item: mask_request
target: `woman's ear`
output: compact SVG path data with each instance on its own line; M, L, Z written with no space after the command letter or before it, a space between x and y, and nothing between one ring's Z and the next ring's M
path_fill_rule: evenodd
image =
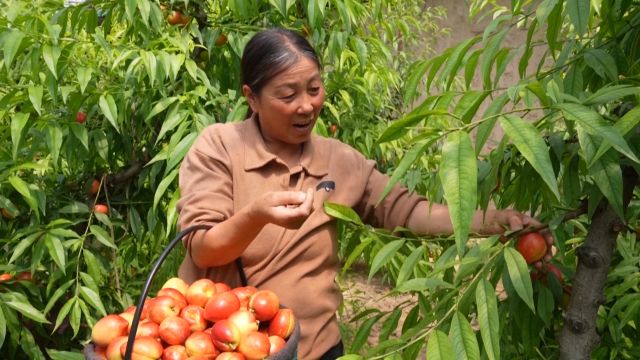
M257 101L255 93L253 92L249 86L245 84L245 85L242 86L242 91L249 105L254 113L257 113Z

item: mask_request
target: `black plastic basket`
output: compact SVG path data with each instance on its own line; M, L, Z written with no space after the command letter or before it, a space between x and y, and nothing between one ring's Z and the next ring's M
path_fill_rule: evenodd
M143 305L148 294L150 287L157 272L161 265L173 249L185 236L194 231L211 229L211 225L206 225L194 225L178 233L174 239L168 244L153 267L145 283L136 308L128 337L126 351L124 356L124 360L130 360L133 348L133 344L137 331L138 323L139 323ZM277 353L268 357L271 360L297 360L297 350L300 338L300 325L296 318L294 330L286 341L285 347ZM95 344L89 343L84 348L84 355L86 360L102 360L101 356L95 353ZM246 287L247 281L241 263L238 261L240 276L242 285Z

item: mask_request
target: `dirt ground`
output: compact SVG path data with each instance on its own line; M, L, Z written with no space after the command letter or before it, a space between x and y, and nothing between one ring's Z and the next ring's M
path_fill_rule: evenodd
M355 314L369 307L374 307L384 311L391 310L408 301L415 302L415 298L404 296L393 297L387 295L394 287L378 278L368 281L368 269L361 267L356 267L338 281L343 290L344 301L343 308L340 314L340 321L350 327L355 325L348 322ZM446 18L439 26L450 30L447 35L436 39L434 49L436 54L472 36L480 35L484 32L487 21L468 20L468 7L465 2L458 0L426 0L427 6L442 6L446 8L447 14ZM512 84L518 81L517 55L514 61L509 65L500 80L501 84ZM517 49L526 39L526 31L521 31L509 32L503 43ZM369 345L377 343L379 328L374 328L369 339ZM473 83L475 88L481 88L481 79L476 79ZM502 135L499 129L493 134L494 138L498 138ZM534 53L534 58L540 55ZM498 2L503 3L504 0Z

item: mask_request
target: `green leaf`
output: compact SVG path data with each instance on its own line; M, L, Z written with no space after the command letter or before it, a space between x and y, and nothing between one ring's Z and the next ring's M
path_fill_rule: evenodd
M601 88L582 102L585 106L593 105L597 105L606 104L612 101L631 95L635 95L640 94L640 87L633 86L627 85L614 85Z
M47 130L48 130L46 139L47 145L51 154L53 164L57 166L63 139L63 134L61 129L56 125L51 124L47 126Z
M637 163L640 163L640 161L629 147L625 140L615 128L606 124L599 113L589 108L579 104L569 103L563 103L556 106L563 111L565 117L578 123L584 130L593 135L601 136L605 139L615 148L621 153Z
M1 304L0 305L0 348L2 348L6 337L7 331L7 322L4 316L4 310Z
M494 129L497 119L496 115L501 112L503 108L509 100L508 94L505 92L495 98L488 106L483 115L482 123L478 127L477 129L475 145L476 149L476 155L480 154Z
M421 259L425 252L426 245L424 244L411 251L413 252L403 262L396 279L396 286L400 286L403 282L409 278L413 272L419 260Z
M186 111L177 111L178 107L174 107L167 115L158 134L155 144L157 145L160 140L164 137L167 132L173 130L177 126L181 124L186 120L189 113Z
M45 236L45 244L51 257L64 275L66 266L66 253L63 246L62 242L59 237L55 236L48 232Z
M560 199L559 191L552 165L549 156L548 150L540 134L534 126L519 117L510 115L506 115L499 118L501 126L520 152L541 177L558 200Z
M89 145L88 132L86 127L80 124L74 123L70 123L69 126L74 136L79 140L86 150L89 150Z
M193 132L184 137L174 148L170 148L169 151L170 156L167 162L167 165L164 172L171 170L182 162L182 160L197 138L198 134L195 132Z
M424 75L431 64L431 61L419 60L409 68L408 77L404 84L403 105L408 106L411 102L415 100L418 89L419 84Z
M90 211L89 207L84 203L77 201L75 201L59 209L60 214L61 213L67 213L76 214L89 213Z
M426 110L414 114L410 114L407 116L393 122L384 131L380 136L376 142L379 144L398 139L405 135L421 122L427 121L430 116L435 115L449 115L450 113L444 110Z
M17 113L11 117L11 128L12 150L12 158L14 161L17 160L17 156L18 150L22 144L27 128L26 126L28 122L29 118L29 113Z
M7 68L10 68L13 60L25 36L23 32L19 30L14 28L4 33L2 38L3 40L4 63Z
M640 124L640 107L637 106L628 112L621 118L615 123L614 128L623 136ZM596 154L588 161L591 163L597 161L602 155L608 151L611 146L611 144L607 142L602 142Z
M380 313L367 319L359 328L355 336L350 349L349 352L353 353L357 353L365 344L370 334L373 327L384 314Z
M51 349L46 349L46 351L49 356L52 360L84 360L85 358L84 354L80 353L81 352L62 351Z
M533 291L528 267L526 262L522 255L518 251L510 247L504 248L504 256L507 266L508 273L511 281L516 292L528 307L535 313L535 309L533 299Z
M78 81L80 86L81 93L85 94L84 93L84 92L88 84L91 79L91 77L93 70L92 68L80 67L77 72Z
M332 217L342 220L360 225L364 225L362 221L358 215L352 208L341 205L336 203L326 202L324 204L324 210L326 214Z
M583 0L567 0L567 11L570 19L576 30L579 35L584 35L587 30L590 13L590 2Z
M112 240L110 235L104 229L99 226L95 225L91 225L90 228L90 232L95 236L98 241L106 246L111 247L109 248L118 249Z
M464 57L467 53L470 48L477 43L481 39L480 36L475 36L467 39L463 41L453 49L442 72L442 75L446 82L444 90L448 91L455 78Z
M553 295L550 289L545 286L541 286L538 296L537 307L539 317L544 321L547 326L549 326L553 315L554 305L554 300Z
M477 340L469 322L464 315L457 311L454 314L451 321L450 336L452 342L455 355L454 359L459 359L480 360L480 352Z
M29 303L20 301L15 297L14 300L6 301L5 300L4 305L10 307L19 312L26 317L37 322L46 324L50 323L43 314Z
M390 261L397 252L404 244L406 240L394 240L384 245L381 250L377 253L373 259L371 264L371 268L369 274L369 280L371 280L377 271Z
M426 355L426 358L430 360L450 360L455 358L451 341L445 333L439 330L435 330L428 339Z
M462 121L463 123L468 124L476 114L477 110L491 92L485 91L466 91L456 105L454 112Z
M43 87L40 85L29 85L28 90L29 98L35 109L39 115L42 115L42 110L41 108L43 92Z
M22 239L14 249L8 263L11 264L23 254L26 250L30 248L37 238L43 235L41 232L36 232L29 235Z
M86 302L99 312L100 316L106 316L106 311L104 306L100 298L99 294L90 288L85 286L80 286L80 293Z
M541 25L545 23L547 18L558 2L560 0L544 0L538 6L536 10L536 17L538 21L539 24Z
M38 213L38 202L35 196L31 191L28 184L18 177L12 175L7 178L16 191L20 193L25 201L34 212Z
M493 360L500 359L500 324L496 297L494 289L489 281L483 279L476 288L476 300L478 315L478 321L486 355L489 360Z
M78 333L78 331L80 327L81 317L81 303L84 302L80 299L77 299L77 300L74 304L71 310L69 318L69 322L73 330L74 338Z
M65 283L61 286L57 285L55 292L49 298L44 310L44 314L48 314L51 309L55 306L57 302L62 296L66 294L67 290L71 285L75 284L76 280L77 279L73 278Z
M167 97L169 98L164 98L154 105L154 106L150 112L146 117L144 122L147 122L156 115L163 111L170 105L178 99L178 97Z
M448 205L450 218L453 225L458 255L463 255L470 229L470 225L477 203L477 164L474 149L468 133L458 131L450 134L443 145L439 175L444 191L444 197Z
M151 84L153 86L155 82L155 79L157 71L157 60L152 52L145 51L141 51L140 56L145 67Z
M623 187L622 172L617 154L616 152L610 151L606 153L589 167L589 173L600 190L607 199L620 218L624 220L623 191Z
M500 50L500 46L509 29L505 28L498 33L492 36L487 42L482 55L481 62L481 74L483 74L483 83L484 89L489 90L494 86L491 83L491 76L492 72L491 70L496 56Z
M178 174L178 169L174 169L161 181L156 190L154 197L153 208L155 209L162 198L168 187L173 184L174 180Z
M48 44L45 44L42 51L44 60L47 66L53 75L55 79L58 79L57 70L57 64L61 54L61 49L57 46L52 46Z
M440 287L443 288L452 289L455 287L447 282L441 279L437 278L414 278L406 281L399 286L393 291L395 291L403 293L408 292L416 292L433 291Z
M398 182L402 180L407 172L429 146L438 138L439 134L434 133L430 139L422 141L415 145L408 151L404 155L401 159L399 164L394 170L391 177L377 202L378 206Z
M102 94L99 99L99 105L102 112L119 134L120 130L118 124L118 110L115 102L113 97L109 94Z
M56 331L70 312L71 308L77 301L77 296L73 296L63 305L58 313L54 327L52 331L53 334Z
M598 75L604 79L607 79L611 81L618 81L618 72L615 60L609 53L602 49L597 48L593 48L587 50L584 55L584 59L587 65L593 69ZM581 0L574 0L579 1Z

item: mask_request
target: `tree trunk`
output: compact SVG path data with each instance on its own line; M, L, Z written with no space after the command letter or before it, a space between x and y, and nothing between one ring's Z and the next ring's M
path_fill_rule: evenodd
M596 330L597 309L605 302L604 289L618 234L624 227L624 223L605 199L593 216L585 242L581 247L577 249L578 263L573 283L571 298L565 318L565 322L560 334L560 360L586 360L591 359L591 354L600 341L600 337ZM638 174L631 168L623 168L623 206L625 210L632 196L634 187L638 184Z

